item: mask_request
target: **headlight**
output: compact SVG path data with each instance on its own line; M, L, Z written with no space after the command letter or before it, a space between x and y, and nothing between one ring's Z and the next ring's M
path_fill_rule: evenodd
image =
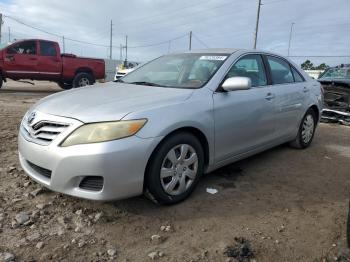
M87 124L82 126L78 128L69 135L64 141L61 145L62 147L73 146L71 145L94 143L115 140L131 136L135 134L144 126L147 121L146 119L142 119L138 120L131 120L112 122L106 122Z

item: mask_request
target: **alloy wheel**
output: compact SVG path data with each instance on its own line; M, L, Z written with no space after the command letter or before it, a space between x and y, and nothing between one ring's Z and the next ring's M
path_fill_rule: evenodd
M198 157L196 152L194 148L187 144L181 144L174 147L168 152L163 161L161 166L160 175L161 184L165 192L170 195L178 195L182 194L187 191L194 181L197 175L198 167Z
M305 118L303 123L301 135L302 135L302 139L305 144L309 143L312 138L314 131L314 125L315 125L313 116L310 114L308 114Z
M86 86L91 84L90 83L90 82L88 78L84 78L84 77L80 79L78 85L80 87Z

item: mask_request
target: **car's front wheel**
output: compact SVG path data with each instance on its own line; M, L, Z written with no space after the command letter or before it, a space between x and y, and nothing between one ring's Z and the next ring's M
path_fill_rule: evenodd
M300 125L297 137L292 141L290 142L290 146L295 147L293 148L303 149L309 147L313 139L317 122L316 117L314 110L310 108L306 113L303 118Z
M175 204L185 199L191 194L203 172L204 164L204 155L202 146L198 139L193 135L189 133L179 133L169 137L163 142L158 147L152 156L146 172L146 192L152 199L161 204Z

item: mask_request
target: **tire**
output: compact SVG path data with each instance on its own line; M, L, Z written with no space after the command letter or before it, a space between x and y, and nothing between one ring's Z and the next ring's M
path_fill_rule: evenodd
M314 136L317 122L316 117L314 110L310 108L306 113L303 118L300 125L297 136L294 140L289 143L291 147L299 149L304 149L310 146Z
M3 79L1 75L0 76L0 90L3 84Z
M151 158L145 176L146 197L147 196L156 203L168 205L175 204L184 200L192 193L200 178L203 173L204 167L204 154L202 146L198 139L193 135L189 133L178 133L169 137L158 146ZM161 169L164 168L164 177L161 179ZM183 152L183 156L182 158L181 152Z
M79 73L77 73L73 80L72 85L73 83L73 88L76 88L85 86L89 85L93 85L95 81L94 77L89 73L83 72Z
M68 90L72 88L72 84L71 83L59 82L57 83L62 89L67 90Z

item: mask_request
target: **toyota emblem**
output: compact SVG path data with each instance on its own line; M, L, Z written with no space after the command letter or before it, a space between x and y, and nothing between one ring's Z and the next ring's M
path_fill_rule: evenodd
M28 119L28 124L34 123L33 122L36 116L36 112L32 112L29 116Z

